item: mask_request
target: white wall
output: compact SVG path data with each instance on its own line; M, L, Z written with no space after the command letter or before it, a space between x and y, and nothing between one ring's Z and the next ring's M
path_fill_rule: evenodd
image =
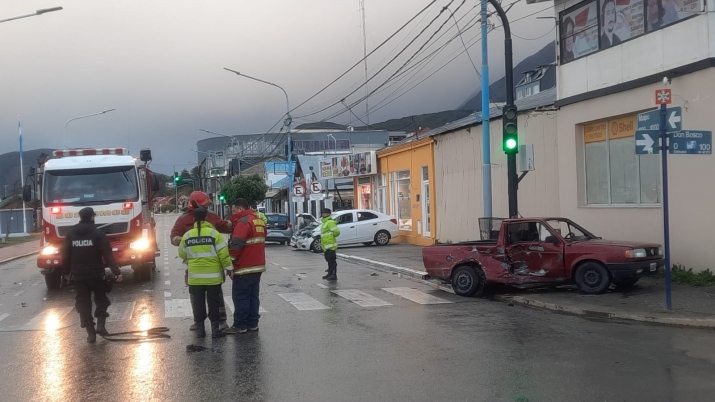
M482 184L482 126L478 125L435 137L435 178L432 182L436 189L437 240L441 242L472 240L479 238L478 218L484 216ZM522 216L554 216L559 214L558 179L558 154L555 112L532 112L518 115L520 144L534 144L536 170L527 174L520 184L518 193L519 209ZM492 174L492 215L496 217L508 217L508 207L506 157L502 149L502 122L498 119L491 122L490 131Z

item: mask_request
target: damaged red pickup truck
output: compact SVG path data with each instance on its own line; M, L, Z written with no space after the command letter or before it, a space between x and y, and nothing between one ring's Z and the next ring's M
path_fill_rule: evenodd
M445 245L436 245L422 248L423 262L429 276L450 282L455 293L462 296L480 295L487 284L503 284L518 287L532 287L575 283L582 292L589 294L599 294L605 292L612 283L617 287L634 285L642 276L652 274L664 266L663 251L659 244L602 240L567 218L540 218L518 219L482 218L480 222L481 240Z

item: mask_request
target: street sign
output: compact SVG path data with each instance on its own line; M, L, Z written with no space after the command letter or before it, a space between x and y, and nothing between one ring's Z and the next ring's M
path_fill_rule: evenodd
M310 194L310 195L309 199L312 201L320 201L324 200L324 195L322 194Z
M670 134L669 154L712 154L712 131L692 130L686 130Z
M672 96L671 89L658 89L660 90L655 90L655 102L657 105L666 104L671 104L672 98Z
M310 186L311 194L320 194L322 191L322 184L318 181L313 181Z
M637 130L660 130L660 109L647 112L641 113L637 115ZM682 131L682 108L679 107L666 108L666 131L671 132Z
M302 183L297 183L293 185L293 194L297 197L304 197L305 195L305 189Z
M218 177L225 177L227 174L227 172L225 168L211 168L209 173L209 177L213 177L211 178Z
M637 130L635 133L636 154L655 154L659 153L659 137L660 133L659 130Z

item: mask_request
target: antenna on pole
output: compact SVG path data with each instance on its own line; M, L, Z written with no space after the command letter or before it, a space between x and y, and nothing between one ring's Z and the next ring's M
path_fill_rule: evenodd
M367 55L366 32L366 27L365 4L365 0L360 0L360 5L362 20L363 37L364 53L364 57L365 83L365 88L366 96L365 100L366 116L366 122L367 126L366 129L369 130L369 122L370 124L369 115L369 91L367 83L368 79L368 70Z

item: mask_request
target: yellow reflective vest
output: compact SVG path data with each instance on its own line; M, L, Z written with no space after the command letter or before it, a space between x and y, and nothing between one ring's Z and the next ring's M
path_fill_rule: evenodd
M255 212L254 210L255 215L262 220L263 220L265 226L266 225L269 223L265 214L261 212L256 210Z
M201 231L194 223L194 228L185 233L181 241L178 251L179 257L186 261L188 265L188 285L219 285L223 283L224 277L223 269L233 271L232 261L229 254L227 242L215 228L209 223L205 221L201 223Z
M324 217L321 224L320 229L321 245L323 250L328 251L333 251L338 249L337 239L335 238L340 235L340 231L335 220L331 217Z

